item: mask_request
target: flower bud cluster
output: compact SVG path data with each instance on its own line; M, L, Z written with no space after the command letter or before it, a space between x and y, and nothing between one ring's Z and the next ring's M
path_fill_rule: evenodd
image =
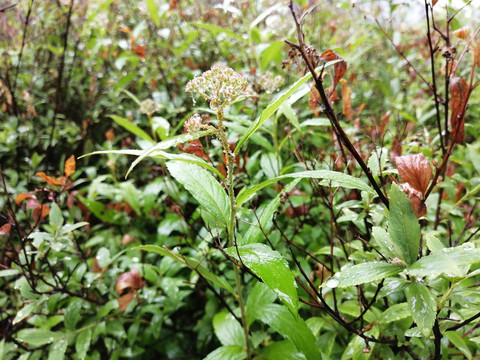
M186 92L197 93L206 99L210 104L210 108L217 110L231 103L240 95L244 94L244 90L247 85L247 80L241 74L237 73L232 69L223 64L216 64L208 71L188 82L186 86Z
M143 101L142 100L141 105L139 111L144 114L148 116L150 116L156 112L158 112L162 107L162 105L158 103L151 99L147 99Z
M279 89L284 83L284 81L283 77L279 76L275 76L271 72L267 72L259 78L258 83L260 87L268 93L272 93Z

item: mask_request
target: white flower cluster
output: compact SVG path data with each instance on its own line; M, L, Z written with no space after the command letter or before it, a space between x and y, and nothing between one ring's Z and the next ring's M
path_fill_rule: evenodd
M198 131L202 129L202 120L201 116L197 113L196 113L188 119L184 124L185 131L189 133Z
M185 92L198 93L210 103L210 108L214 110L222 108L231 103L240 95L245 94L244 90L247 85L247 80L241 74L237 73L232 69L223 64L216 64L209 70L187 83Z
M158 103L151 99L147 99L141 102L141 106L139 110L140 112L149 116L150 116L154 113L159 111L162 107L162 105Z

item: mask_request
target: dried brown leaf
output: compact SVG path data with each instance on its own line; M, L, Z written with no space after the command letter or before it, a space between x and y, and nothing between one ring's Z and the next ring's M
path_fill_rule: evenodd
M402 181L406 182L414 189L422 193L420 195L424 195L426 191L432 176L432 170L428 160L426 160L423 154L412 155L400 156L396 157L395 160L400 177Z
M9 234L11 229L11 224L9 223L8 223L4 224L4 225L0 227L0 235L5 235Z
M130 292L122 296L118 299L119 309L120 312L125 312L129 305L132 301L134 297L134 292Z
M342 100L342 112L345 116L348 121L352 120L354 114L353 111L351 103L351 90L348 86L348 84L347 80L343 79L340 80L340 81L342 89L341 88Z
M424 216L427 212L425 204L422 200L422 195L423 194L416 190L407 183L403 183L405 184L399 184L402 189L407 195L414 209L417 218Z
M458 38L462 39L466 39L470 33L470 29L469 26L465 26L453 32L453 35Z
M337 60L341 60L341 61L334 64L334 78L333 83L331 88L333 89L332 94L341 78L345 75L347 68L347 63L337 54L333 51L332 50L328 50L321 54L320 59L321 60L325 62L327 62Z
M127 290L131 292L137 290L141 288L146 284L139 273L138 269L134 268L129 272L126 272L121 274L117 279L115 287L117 294L121 295Z
M178 149L186 153L194 155L203 159L207 161L211 162L211 160L206 153L205 154L204 148L200 140L197 139L195 140L190 141L186 147L180 146L178 146Z
M302 204L302 205L294 207L290 206L286 209L285 214L287 218L296 218L302 216L308 215L309 211L309 209L308 205L304 204Z

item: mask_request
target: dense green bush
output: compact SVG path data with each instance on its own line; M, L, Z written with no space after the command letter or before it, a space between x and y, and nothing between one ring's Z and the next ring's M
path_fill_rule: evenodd
M114 359L118 358L167 359L377 359L478 358L479 276L478 215L479 166L477 73L480 66L480 45L473 20L480 14L472 3L462 8L432 2L406 4L316 1L279 2L271 1L72 1L40 2L28 0L0 11L2 58L0 81L1 128L0 133L1 194L0 203L0 359Z

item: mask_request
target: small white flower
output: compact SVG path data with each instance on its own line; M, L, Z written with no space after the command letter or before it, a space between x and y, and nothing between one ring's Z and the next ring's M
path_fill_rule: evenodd
M194 132L201 130L202 126L202 119L198 113L196 113L188 119L184 124L185 131L189 133Z

